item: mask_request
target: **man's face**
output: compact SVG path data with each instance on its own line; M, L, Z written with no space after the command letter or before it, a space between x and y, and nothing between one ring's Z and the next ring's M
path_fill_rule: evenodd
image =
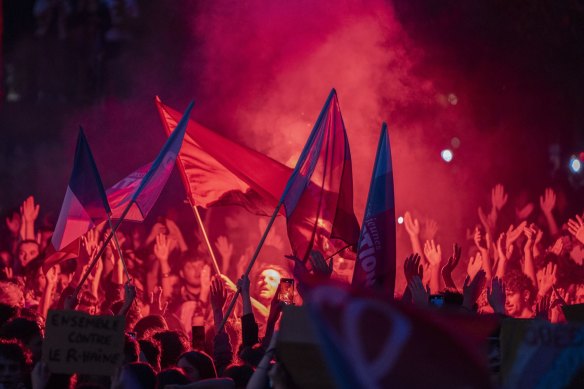
M281 279L281 275L278 271L271 269L266 269L261 273L257 282L257 289L259 297L263 299L272 299L275 294Z
M520 292L513 292L507 291L506 298L505 309L507 314L512 317L519 317L523 311L524 307L524 303Z
M186 262L180 273L181 276L184 280L189 286L197 287L201 285L201 273L205 265L203 261Z
M20 245L17 255L18 255L18 259L20 264L24 267L35 258L39 255L39 249L38 244L30 242L24 243Z

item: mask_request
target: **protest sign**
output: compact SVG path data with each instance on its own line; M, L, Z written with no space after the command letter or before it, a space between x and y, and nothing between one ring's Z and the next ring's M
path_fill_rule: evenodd
M584 327L580 325L568 324L553 324L543 320L526 320L508 319L502 322L500 339L501 343L501 375L503 388L561 388L584 387Z
M59 373L70 374L74 373L98 375L112 375L123 362L124 336L125 321L123 316L93 316L79 311L59 310L50 310L46 322L46 335L43 345L42 360L48 364L49 370L53 373Z

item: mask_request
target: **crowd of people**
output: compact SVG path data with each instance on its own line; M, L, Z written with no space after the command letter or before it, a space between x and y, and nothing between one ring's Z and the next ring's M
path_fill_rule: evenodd
M107 228L96 227L81 238L79 256L63 260L48 269L45 262L53 229L38 222L40 208L31 195L19 208L6 213L4 234L0 241L0 386L6 388L50 388L54 387L91 388L152 388L191 387L236 388L294 387L294 380L278 358L277 333L284 303L279 295L280 279L293 277L299 285L293 302L300 306L311 288L303 283L303 274L312 273L322 278L347 279L335 273L334 258L328 261L314 250L305 263L293 257L262 261L256 265L249 276L241 276L249 258L232 261L233 249L225 236L214 243L218 253L218 267L209 260L205 245L189 247L180 228L169 217L159 217L148 234L141 234L139 229L128 228L116 233L118 246L112 241L91 269L91 263L108 233ZM584 215L578 214L566 220L557 220L554 211L557 205L556 191L547 188L536 206L531 203L510 212L509 196L501 184L492 188L490 213L478 211L477 224L468 236L472 244L464 249L454 243L452 253L445 254L436 239L437 223L422 223L409 212L405 213L403 227L410 239L412 254L398 264L399 272L395 299L438 314L445 309L472 314L495 314L518 318L540 318L557 323L566 322L562 306L584 303ZM45 319L50 309L74 309L93 315L124 315L126 328L123 365L113 377L102 376L51 374L42 356ZM225 308L237 289L241 292L233 313L225 319L226 325L217 331L224 319ZM86 270L89 276L77 295L73 294ZM240 277L235 283L232 279L236 272Z

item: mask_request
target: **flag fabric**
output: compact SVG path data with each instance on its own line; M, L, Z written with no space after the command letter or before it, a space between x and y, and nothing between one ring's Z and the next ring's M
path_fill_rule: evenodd
M293 170L261 153L232 141L192 120L188 125L181 151L177 160L181 177L191 204L208 208L212 206L229 205L243 206L250 212L261 215L270 215L277 203ZM171 133L176 126L181 113L164 104L157 96L156 102L167 136Z
M369 287L379 289L391 298L393 298L395 286L396 266L396 236L394 187L390 145L387 125L383 123L373 170L366 208L361 230L358 247L358 252L352 282L354 286Z
M357 245L359 235L359 226L353 210L353 190L351 157L347 134L341 114L336 92L333 88L309 137L281 199L285 208L287 219L288 233L295 255L305 261L312 249L316 249L326 256L332 255L344 247Z
M80 253L81 239L77 238L66 246L57 251L51 242L45 250L44 255L44 259L42 265L42 269L45 274L51 267L64 261L70 259L75 259L79 257Z
M218 205L240 205L257 214L269 215L277 205L280 198L285 208L280 212L287 217L288 236L295 255L305 259L313 247L329 255L337 251L338 247L356 244L359 233L359 227L353 211L351 158L346 134L335 91L333 90L311 134L295 170L288 167L256 151L229 140L193 121L189 123L183 147L178 158L182 177L192 204L207 207ZM160 115L168 134L175 127L178 113L157 99Z
M144 220L154 205L169 178L182 145L190 114L194 103L191 102L182 116L176 127L169 136L155 160L151 163L143 166L107 190L108 197L112 203L113 213L111 218L138 221Z
M483 350L486 346L486 338L499 325L496 316L459 314L443 312L439 315L434 312L420 310L415 307L388 301L384 295L350 291L341 286L321 285L312 291L307 303L316 337L319 341L320 350L337 388L429 387L436 388L491 388L486 357ZM473 333L466 333L465 328L473 328ZM465 326L456 326L463 321L467 322ZM450 322L448 316L453 316L454 320Z
M82 129L80 128L75 154L73 169L59 216L52 238L51 242L55 250L59 251L70 244L100 222L106 219L111 211L107 199L104 188L88 144Z

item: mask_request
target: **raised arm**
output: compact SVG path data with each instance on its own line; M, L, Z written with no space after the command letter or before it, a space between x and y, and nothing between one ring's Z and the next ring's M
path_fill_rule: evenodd
M166 301L171 298L172 292L172 285L170 277L171 273L171 269L168 261L170 252L170 248L167 236L161 233L156 236L155 240L156 242L154 246L154 254L159 263L160 267L161 276L162 292L162 299Z
M418 254L424 260L424 255L420 241L420 225L418 220L413 218L409 212L405 212L404 217L404 225L407 232L409 236L412 247L412 252Z
M550 231L551 236L554 237L558 235L559 229L552 212L556 204L556 195L553 189L547 187L543 196L540 196L540 206L544 215Z
M20 208L21 215L22 219L21 230L21 238L24 240L35 240L36 236L35 232L34 225L39 213L40 207L37 203L36 205L33 196L29 196L23 203Z

